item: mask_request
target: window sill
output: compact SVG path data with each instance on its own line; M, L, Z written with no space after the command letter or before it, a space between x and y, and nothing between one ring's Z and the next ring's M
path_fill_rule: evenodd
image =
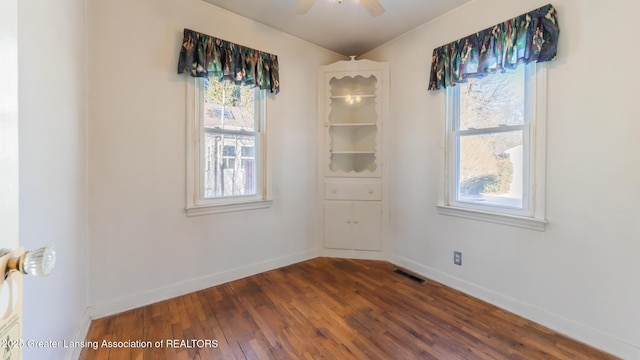
M545 227L548 221L541 219L494 213L486 212L449 206L439 205L437 207L438 213L442 215L453 216L464 218L500 224L518 227L538 231L545 231Z
M188 217L222 213L234 212L251 210L268 208L272 206L273 200L269 199L267 200L254 200L243 202L239 202L224 204L199 205L191 206L185 208Z

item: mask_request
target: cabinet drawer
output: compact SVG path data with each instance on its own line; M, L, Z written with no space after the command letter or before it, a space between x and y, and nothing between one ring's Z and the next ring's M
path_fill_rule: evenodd
M382 193L381 184L377 183L325 183L325 199L334 200L382 200Z

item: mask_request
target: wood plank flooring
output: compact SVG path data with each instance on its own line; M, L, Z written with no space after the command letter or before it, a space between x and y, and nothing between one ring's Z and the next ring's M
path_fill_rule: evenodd
M388 262L323 258L318 258L108 317L93 321L86 340L98 342L97 350L84 348L79 359L144 359L148 360L169 359L490 359L616 359L611 356L522 318L435 282L428 280L421 284L393 272L396 267ZM144 348L112 347L135 344L150 342L151 346ZM102 346L104 341L113 342L111 347ZM162 346L155 347L155 341L163 341Z

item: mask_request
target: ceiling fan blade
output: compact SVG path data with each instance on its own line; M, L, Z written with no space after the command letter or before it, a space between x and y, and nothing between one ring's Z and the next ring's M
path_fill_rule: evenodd
M307 12L315 2L317 0L300 0L297 5L295 9L295 13L298 14L303 14L307 13Z
M360 0L361 4L368 10L371 15L371 16L376 17L384 13L385 11L384 7L383 7L379 1L380 0Z

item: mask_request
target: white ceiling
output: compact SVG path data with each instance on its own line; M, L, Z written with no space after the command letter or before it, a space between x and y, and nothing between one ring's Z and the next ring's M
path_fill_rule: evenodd
M344 55L360 55L385 43L471 0L379 0L386 10L382 15L374 18L368 12L357 0L342 0L341 5L334 0L318 0L305 15L294 14L298 0L203 0L215 5L311 42Z

